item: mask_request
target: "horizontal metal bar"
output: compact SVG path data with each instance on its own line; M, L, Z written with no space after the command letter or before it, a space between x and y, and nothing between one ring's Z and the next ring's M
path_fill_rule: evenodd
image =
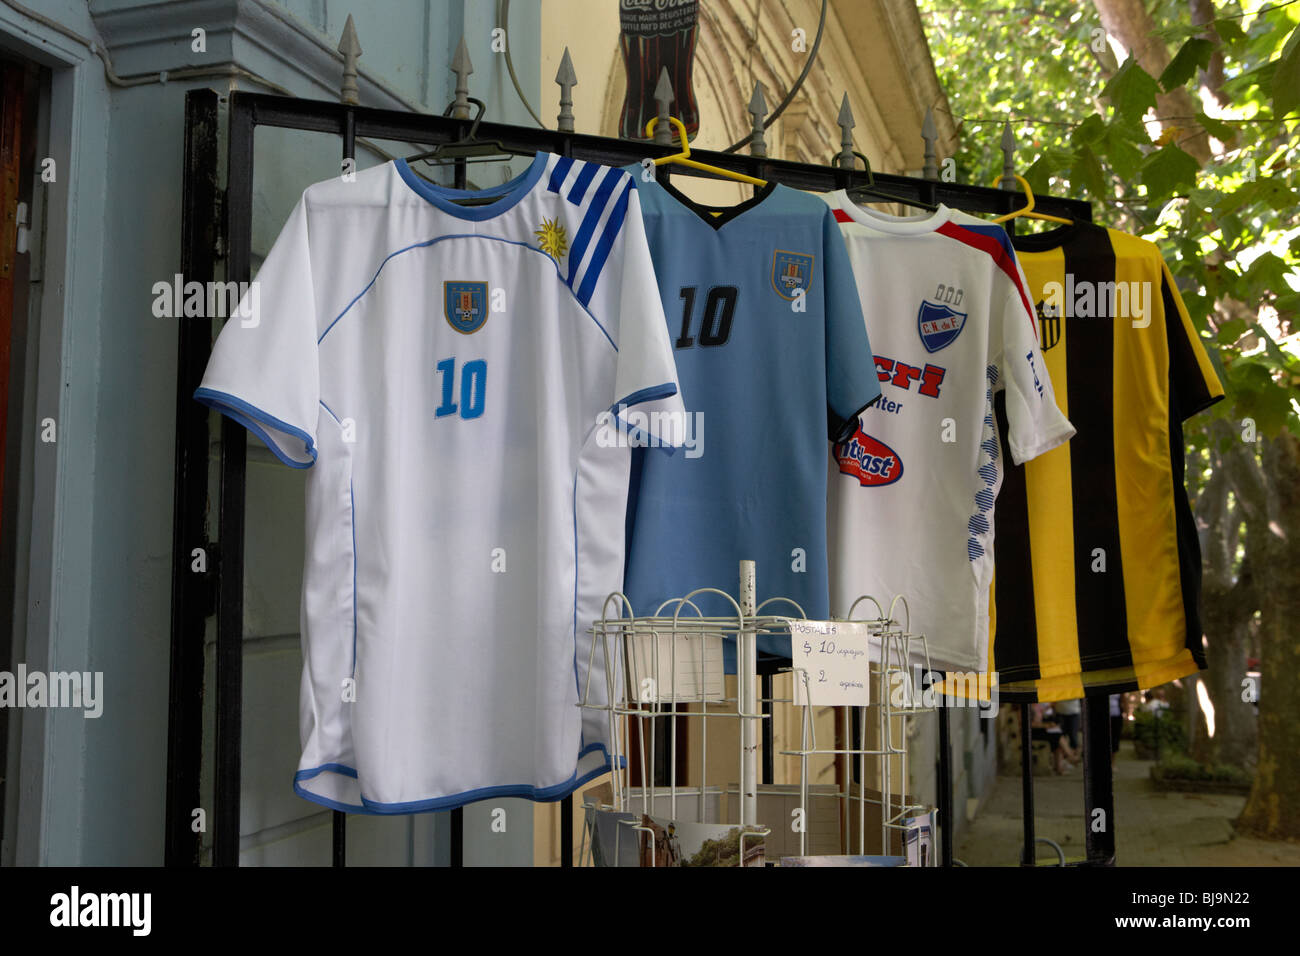
M350 106L340 103L237 91L231 97L231 113L250 112L252 124L345 135L348 114L352 113L356 136L424 144L451 142L464 136L469 122L435 115ZM499 140L509 148L530 152L547 151L608 165L622 166L677 152L679 147L487 122L481 122L477 134L478 139ZM698 161L805 190L824 191L866 183L865 173L824 166L696 149L690 153ZM938 202L969 211L987 214L1007 213L1023 204L1019 193L989 187L940 182L875 172L874 183L901 197L933 203ZM1087 222L1092 220L1091 206L1087 201L1035 194L1036 210ZM674 175L706 176L688 167L673 167Z

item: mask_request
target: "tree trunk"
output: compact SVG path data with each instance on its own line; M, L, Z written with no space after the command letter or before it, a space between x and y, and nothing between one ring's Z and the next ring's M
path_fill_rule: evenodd
M1207 592L1204 613L1204 623L1208 641L1207 652L1208 670L1200 675L1214 709L1215 733L1210 737L1198 704L1193 704L1197 712L1196 738L1199 746L1192 755L1204 763L1230 765L1249 770L1254 763L1257 745L1256 709L1254 703L1242 700L1243 687L1242 682L1246 669L1246 649L1251 608L1228 597L1216 604Z
M1226 80L1224 55L1222 49L1222 43L1217 31L1213 25L1216 15L1212 0L1189 0L1192 24L1206 26L1202 36L1215 46L1207 68L1201 72L1201 87L1208 93L1213 96L1220 107L1230 106L1230 98L1223 93L1222 88Z
M1202 623L1207 643L1207 672L1201 675L1214 712L1214 734L1212 738L1198 701L1192 701L1189 740L1191 756L1204 763L1230 764L1248 770L1254 763L1257 744L1255 704L1242 701L1241 679L1245 672L1250 623L1258 602L1251 569L1250 546L1257 543L1258 536L1246 536L1247 558L1238 565L1239 528L1244 518L1264 519L1268 510L1253 447L1242 442L1229 423L1221 419L1210 424L1209 478L1195 489L1195 513L1200 527L1204 569L1202 592ZM1207 461L1193 457L1189 462L1189 478L1194 479ZM1230 503L1229 492L1235 492L1235 503Z
M1259 530L1261 542L1258 570L1261 587L1261 670L1263 674L1259 707L1259 739L1258 766L1251 794L1236 825L1239 831L1274 839L1300 839L1300 692L1296 689L1300 672L1300 440L1286 431L1276 438L1263 441L1263 471L1269 490L1271 520Z
M1161 37L1153 35L1156 27L1142 0L1094 0L1103 28L1133 54L1138 64L1152 76L1158 78L1171 61L1169 50ZM1210 161L1211 152L1208 136L1195 120L1194 116L1198 108L1186 88L1179 87L1170 92L1158 95L1156 110L1163 128L1178 126L1184 130L1177 138L1176 143L1203 167Z

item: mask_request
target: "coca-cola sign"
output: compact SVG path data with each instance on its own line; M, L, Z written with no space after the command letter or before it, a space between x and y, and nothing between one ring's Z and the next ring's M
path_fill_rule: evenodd
M620 0L620 43L626 74L626 93L620 118L619 135L624 138L636 139L645 138L644 130L647 122L659 114L654 93L661 71L667 69L674 93L670 111L684 123L690 135L698 131L699 117L692 84L692 73L698 21L698 0Z

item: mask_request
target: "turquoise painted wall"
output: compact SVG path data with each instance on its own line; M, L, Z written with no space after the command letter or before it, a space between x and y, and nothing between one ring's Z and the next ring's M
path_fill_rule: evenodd
M79 66L55 65L53 78L78 104L69 116L52 118L51 140L70 142L78 206L67 214L80 287L92 291L68 305L61 362L68 387L48 548L55 571L49 627L29 632L19 647L31 662L48 653L48 668L104 671L105 711L97 721L54 711L25 723L10 741L20 754L3 859L56 864L158 864L162 862L166 758L176 335L176 321L151 315L152 285L178 272L184 95L195 87L268 91L261 81L246 76L186 78L179 71L234 66L302 97L336 99L340 67L330 54L351 12L362 44L362 104L440 113L454 92L448 64L463 31L475 65L470 93L486 100L494 120L531 124L510 82L503 57L490 50L496 3L337 0L180 0L162 5L144 0L46 0L42 14L108 49L116 74L150 81L115 87L83 46ZM289 783L297 759L298 609L302 526L302 476L269 461L259 445L250 445L247 555L243 862L326 864L329 851L329 814L291 794ZM257 133L254 262L264 255L303 187L338 172L339 140L327 136L264 130ZM353 820L350 847L355 863L432 863L443 849L437 819ZM515 72L541 115L554 115L555 90L538 90L539 3L515 2L511 11ZM467 862L532 862L531 811L522 804L511 811L512 832L503 838L469 813ZM0 7L0 38L47 37L74 56L79 43ZM42 592L33 584L14 615L26 627ZM359 165L379 163L382 157L358 144ZM192 50L191 30L205 30L206 52ZM401 155L403 144L379 144ZM475 176L502 175L482 166Z

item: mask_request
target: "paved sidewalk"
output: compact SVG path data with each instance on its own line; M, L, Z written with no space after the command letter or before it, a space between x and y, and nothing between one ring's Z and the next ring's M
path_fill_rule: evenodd
M1231 824L1245 804L1245 796L1157 792L1147 777L1153 761L1135 758L1131 741L1124 740L1116 765L1114 786L1117 864L1123 866L1241 866L1300 865L1300 844L1270 842L1235 835ZM1022 839L1021 778L1017 775L999 776L992 792L954 850L956 857L970 866L1017 865ZM1085 834L1081 765L1064 776L1034 776L1036 836L1055 840L1070 860L1083 859ZM1037 858L1041 865L1055 864L1058 858L1053 848L1039 843Z

